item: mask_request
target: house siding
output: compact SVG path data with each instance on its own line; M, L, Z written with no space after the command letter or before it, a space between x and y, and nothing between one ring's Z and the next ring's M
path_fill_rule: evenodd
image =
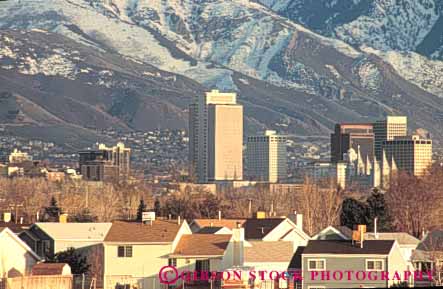
M3 232L0 236L0 278L7 277L16 277L28 275L31 271L32 267L38 260L26 249L26 246L21 245L14 238L10 232ZM8 248L5 250L2 248Z
M340 256L334 257L330 256L326 257L319 254L316 257L303 255L302 259L303 289L307 289L312 286L319 286L327 288L342 288L375 287L387 287L387 281L379 280L373 281L366 279L361 281L356 279L354 274L349 282L346 274L345 272L341 281L334 280L332 274L335 271L351 271L355 272L360 271L366 271L366 259L383 259L385 268L386 271L388 256L378 256L370 255L358 257L345 255L346 256ZM330 280L321 280L321 272L315 280L311 280L311 273L308 269L308 259L322 259L326 260L326 271L330 271Z

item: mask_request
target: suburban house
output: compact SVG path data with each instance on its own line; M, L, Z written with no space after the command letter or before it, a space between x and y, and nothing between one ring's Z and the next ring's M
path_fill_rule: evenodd
M26 242L39 256L46 257L68 249L72 247L76 249L86 251L102 243L111 226L111 223L65 223L49 222L47 223L34 223L29 229L24 231L19 234L20 238Z
M304 246L310 238L302 229L302 219L299 217L298 225L288 218L261 218L247 219L243 225L245 232L244 255L244 265L254 267L257 269L263 268L277 270L285 270L288 266L292 256L298 246Z
M430 286L433 282L435 285L442 286L443 284L443 230L434 230L425 234L423 238L412 255L412 261L416 270L425 271L433 271L434 275L433 277L434 281L432 282L429 280L418 284Z
M403 256L397 241L393 240L366 240L361 244L346 240L312 240L304 247L299 247L294 255L289 268L291 270L300 270L302 278L301 285L303 289L324 288L355 288L388 287L393 285L398 281L392 280L386 281L381 278L380 271L387 271L391 277L395 271L402 272L413 269L409 267ZM355 273L361 271L373 276L377 275L377 280L373 277L362 278ZM352 271L349 280L347 274L343 273L347 271ZM334 272L342 272L342 274L338 273L334 274Z
M288 267L290 260L298 246L305 246L310 238L302 229L302 215L294 213L287 217L274 217L270 218L266 217L264 212L257 212L255 218L239 219L195 219L191 224L192 232L199 233L225 234L229 231L239 231L238 236L233 239L243 243L242 256L238 258L243 260L240 265L254 268L260 270L261 268L269 270L273 269L278 270L284 270Z
M420 242L420 240L409 234L404 232L379 232L376 231L372 232L368 232L364 233L364 240L393 240L397 241L403 256L406 261L411 262L411 257L413 252L417 247ZM352 240L352 230L345 226L329 226L321 231L315 235L312 239L317 240ZM412 263L409 264L412 266Z
M367 232L364 236L365 240L396 240L404 257L406 261L410 262L412 266L411 258L413 253L416 249L420 242L420 240L409 234L405 232Z
M113 223L104 241L104 288L128 288L128 286L135 286L141 289L153 289L162 287L158 276L160 269L165 266L175 266L179 272L183 270L201 270L220 271L231 267L236 263L235 257L236 244L233 240L237 234L193 234L186 221L155 219L146 223L117 221ZM174 286L179 286L182 281L178 280Z
M6 227L2 227L0 230L0 278L9 278L30 275L32 268L40 259L38 255L10 229Z

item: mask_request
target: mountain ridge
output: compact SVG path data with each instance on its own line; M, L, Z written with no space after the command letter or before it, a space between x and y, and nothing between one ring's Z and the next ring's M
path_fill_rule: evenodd
M41 0L18 7L10 3L7 10L0 11L0 28L28 30L30 34L48 34L55 38L54 43L71 42L69 51L50 51L45 55L35 57L33 68L46 78L61 78L54 81L61 83L71 81L93 86L98 91L111 90L94 100L98 107L88 109L92 114L113 116L104 125L120 126L125 129L145 130L160 125L186 129L186 107L192 97L212 88L235 91L244 105L249 129L252 133L267 128L278 129L284 133L309 134L327 134L337 121L371 121L391 113L409 115L412 129L428 127L438 141L443 135L439 128L443 120L435 117L443 114L441 61L423 58L412 52L379 51L369 47L353 47L339 40L320 35L275 13L261 4L248 1L182 1L170 0L164 6L162 1L90 0L63 0L44 6ZM10 67L3 72L29 73L29 60L25 69L21 60L11 61L11 57L15 52L6 44L0 51L0 67ZM96 54L97 71L80 72L88 68L85 61L78 62L61 54L77 50L76 46ZM173 84L173 94L185 96L164 99L161 94L164 89L163 81L169 85L167 78L180 79L184 87ZM138 100L147 98L151 100L141 111L150 111L151 119L146 118L146 113L136 113ZM44 63L57 66L56 71L43 71ZM161 111L169 112L174 120L161 119ZM414 77L409 71L421 70L424 77ZM110 59L117 62L109 70L105 68ZM32 36L35 42L50 46L38 37ZM29 9L34 9L32 21L27 18ZM157 88L145 93L148 83ZM88 103L90 93L79 97ZM21 33L12 32L19 42ZM157 73L161 73L157 81L152 80ZM420 107L419 111L412 111L413 106ZM16 88L11 88L9 92L16 93ZM102 72L108 70L113 74Z

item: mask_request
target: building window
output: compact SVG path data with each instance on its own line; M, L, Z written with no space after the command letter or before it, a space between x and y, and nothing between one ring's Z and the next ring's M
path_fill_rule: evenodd
M48 240L44 240L42 241L43 243L43 252L46 256L47 255L50 253L50 241Z
M133 256L133 250L132 246L118 246L118 257L125 257L129 258Z
M326 260L324 259L308 259L308 271L321 271L326 269Z
M177 259L175 258L172 258L168 259L168 265L171 266L176 267L177 265Z
M369 259L371 260L366 260L366 271L383 271L384 263L383 259Z

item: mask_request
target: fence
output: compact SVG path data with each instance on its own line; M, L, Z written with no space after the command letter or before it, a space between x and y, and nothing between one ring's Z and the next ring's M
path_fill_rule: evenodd
M72 276L28 276L24 277L6 278L1 279L0 284L0 289L72 289L73 280Z

